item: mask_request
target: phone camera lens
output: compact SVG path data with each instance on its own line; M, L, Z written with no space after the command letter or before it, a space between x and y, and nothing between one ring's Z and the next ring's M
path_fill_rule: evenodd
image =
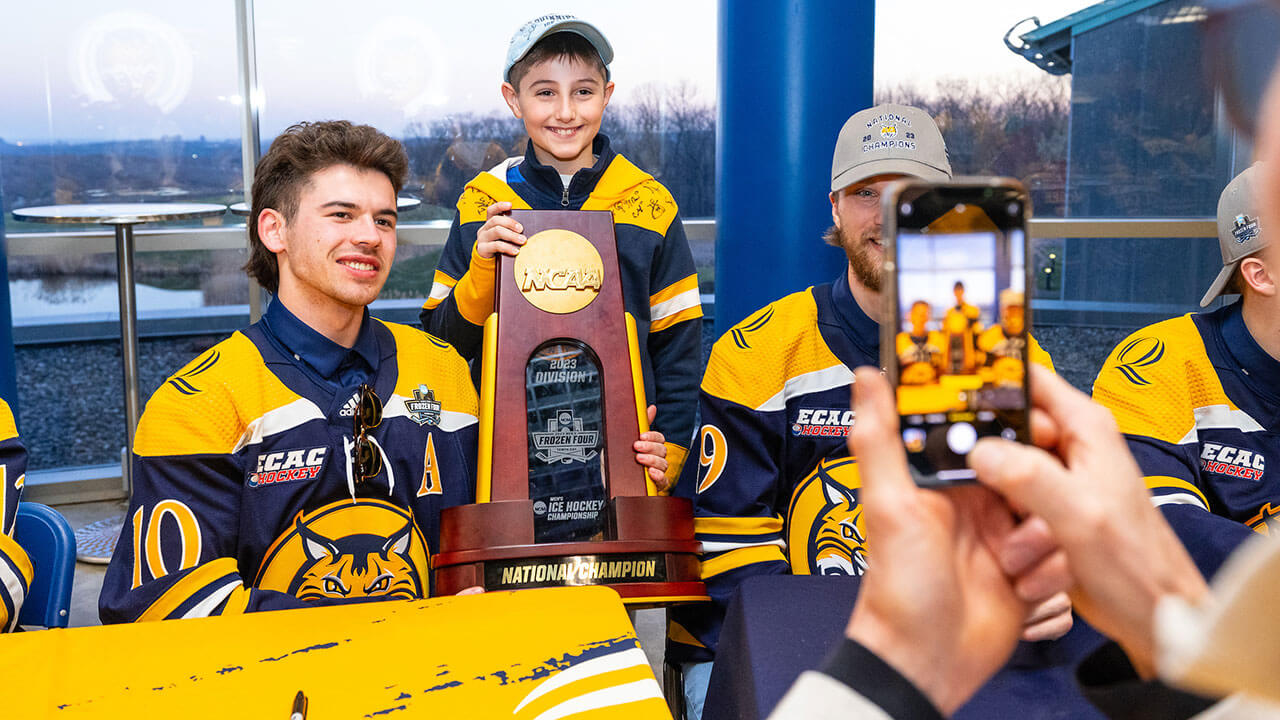
M1011 202L1007 207L1007 211L1010 216L1015 216L1019 214L1020 208L1020 204L1016 202Z
M955 212L963 214L967 209L966 204L962 203L957 203L954 208Z
M911 216L913 211L913 206L909 202L905 202L900 205L900 214L903 216Z

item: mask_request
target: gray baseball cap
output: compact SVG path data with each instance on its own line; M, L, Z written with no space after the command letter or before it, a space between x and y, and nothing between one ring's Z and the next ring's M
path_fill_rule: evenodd
M833 156L831 191L835 192L872 176L891 173L908 175L931 181L944 181L951 178L951 170L942 136L933 119L920 109L904 105L884 104L860 111L849 118L840 131Z
M547 14L526 22L513 35L509 45L503 73L503 81L510 82L511 67L524 58L537 42L548 35L558 32L571 32L582 36L594 47L606 69L606 78L608 74L608 66L613 58L613 51L608 41L598 28L570 14Z
M1224 291L1242 259L1264 248L1268 243L1268 238L1261 232L1254 193L1262 163L1255 163L1237 176L1224 188L1219 200L1217 214L1217 228L1223 267L1200 302L1201 307L1205 307Z

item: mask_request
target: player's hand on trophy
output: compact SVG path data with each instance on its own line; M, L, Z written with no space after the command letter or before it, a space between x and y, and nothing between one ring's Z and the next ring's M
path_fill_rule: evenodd
M870 551L869 565L845 634L878 655L916 685L945 714L949 715L1007 661L1035 604L1022 598L1015 588L1018 579L1003 571L997 551L1018 523L1012 510L1001 497L980 485L934 490L919 488L911 478L901 437L893 390L877 368L857 369L853 407L857 417L849 436L850 452L857 457L862 484L860 492ZM1065 589L1064 585L1044 594L1046 598Z
M485 591L483 587L479 586L471 586L456 593L455 596L459 596L479 594L483 594Z
M499 253L515 257L526 240L522 225L507 214L513 207L511 202L504 201L491 204L486 210L487 219L477 233L476 252L483 258L492 258Z
M1032 441L1037 447L991 438L981 440L968 457L981 482L1044 521L1038 526L1027 523L1009 536L999 554L1004 572L1024 577L1029 558L1041 556L1045 547L1060 545L1066 565L1055 570L1044 564L1037 582L1050 582L1053 573L1068 575L1075 581L1070 593L1077 611L1096 628L1119 642L1139 670L1152 671L1154 609L1161 596L1174 593L1194 601L1206 594L1206 583L1162 515L1151 503L1140 472L1110 412L1041 367L1031 365Z
M634 443L633 448L636 453L637 462L647 468L647 472L659 493L664 493L671 487L674 479L669 479L665 476L668 465L666 458L667 450L664 436L661 432L650 430L640 434L639 440ZM649 405L647 409L648 422L652 423L656 416L656 405Z

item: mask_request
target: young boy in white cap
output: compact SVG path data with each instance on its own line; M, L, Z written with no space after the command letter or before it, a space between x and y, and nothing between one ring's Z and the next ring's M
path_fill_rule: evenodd
M636 318L646 395L658 409L651 427L666 437L666 475L652 467L649 472L660 489L669 487L679 475L693 431L700 363L702 313L695 269L675 200L662 184L614 151L599 129L614 86L607 68L614 52L598 28L571 15L551 14L526 22L512 37L504 68L502 95L513 115L523 122L530 139L524 156L507 160L470 181L458 201L456 214L421 319L425 330L451 343L469 361L480 356L483 323L493 309L495 253L515 256L526 240L521 225L505 213L513 209L600 210L613 212L625 308Z
M1094 383L1094 399L1111 409L1144 475L1153 498L1205 574L1212 574L1235 546L1255 532L1267 534L1280 527L1280 434L1280 287L1277 283L1280 264L1266 228L1261 226L1253 188L1266 167L1258 162L1230 181L1219 198L1217 224L1223 267L1201 301L1202 308L1224 293L1239 293L1240 299L1211 312L1189 314L1141 328L1114 348Z

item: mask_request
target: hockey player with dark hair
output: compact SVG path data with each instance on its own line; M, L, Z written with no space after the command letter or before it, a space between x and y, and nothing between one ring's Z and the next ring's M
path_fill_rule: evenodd
M169 378L151 398L139 423L133 458L134 491L122 535L108 569L100 599L100 617L107 623L194 617L383 598L416 598L430 595L428 560L437 540L439 511L472 500L478 405L465 364L447 344L412 328L374 320L367 310L387 279L396 249L396 196L407 174L408 160L400 143L370 127L337 121L294 125L279 136L257 166L252 197L249 273L277 295L260 321L214 346Z
M1238 293L1240 298L1213 311L1185 315L1142 328L1121 342L1109 355L1094 384L1093 398L1112 410L1143 472L1153 498L1205 574L1212 574L1235 547L1254 532L1268 534L1280 527L1280 482L1273 477L1280 471L1280 312L1280 256L1260 218L1254 190L1267 165L1258 162L1227 184L1218 201L1217 224L1223 267L1201 301L1202 308L1224 293Z

